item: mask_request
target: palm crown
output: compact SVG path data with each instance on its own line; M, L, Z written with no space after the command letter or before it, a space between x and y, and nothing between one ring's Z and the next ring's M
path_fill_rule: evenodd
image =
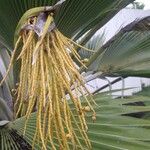
M134 149L141 150L150 150L149 138L149 97L140 93L131 97L122 99L120 98L114 99L109 95L110 91L101 93L95 92L91 99L91 97L83 83L82 77L84 76L86 82L99 78L104 78L107 76L125 78L129 76L149 77L149 44L150 38L148 17L139 19L122 28L116 35L105 43L103 41L104 34L95 36L95 33L102 27L123 8L135 0L77 0L56 1L52 0L26 0L22 1L8 0L0 1L0 9L1 13L0 18L0 53L3 67L1 70L1 81L5 75L7 68L10 72L0 88L0 149L4 149L92 149L97 150L101 149L108 150ZM28 27L33 27L30 25L39 25L38 19L40 13L29 17L25 21L23 14L29 9L44 6L53 6L61 2L65 2L46 17L44 24L41 31L43 35L37 36L40 32L34 29L28 31ZM25 104L23 102L27 93L32 97L32 101ZM69 99L66 98L62 106L61 102L62 98L69 94ZM19 28L18 23L21 17L24 21ZM22 34L16 34L18 29L23 30ZM76 101L79 91L82 95L78 97L80 102ZM49 115L54 113L54 118L50 119ZM54 28L50 29L54 20L55 23ZM141 112L142 117L134 117ZM49 104L49 99L52 99L53 105ZM65 70L71 77L65 76ZM75 98L72 92L77 90ZM39 48L46 51L37 52ZM13 68L10 68L9 63L13 64ZM22 61L15 61L19 57ZM49 106L53 106L51 112ZM78 70L74 62L78 65ZM82 88L85 88L82 93ZM59 43L65 43L64 45ZM35 54L33 50L36 50Z

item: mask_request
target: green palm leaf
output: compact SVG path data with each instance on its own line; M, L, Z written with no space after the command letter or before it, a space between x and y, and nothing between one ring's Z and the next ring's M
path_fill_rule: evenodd
M102 0L78 0L78 2L75 0L67 0L63 5L57 14L55 20L58 28L65 34L70 37L74 36L76 33L80 31L80 36L77 37L81 36L89 30L93 28L94 28L97 24L99 28L102 26L110 19L122 8L129 4L129 3L135 1L133 0ZM0 34L4 39L7 44L12 47L15 29L19 20L21 17L25 12L27 10L34 7L52 5L56 3L56 0L25 0L21 1L11 0L2 0L0 3Z
M99 94L94 96L94 98L100 107L100 108L96 107L97 116L97 120L93 123L91 119L91 113L87 114L87 121L89 129L88 134L93 146L93 149L96 150L102 149L107 150L122 150L127 149L142 150L140 149L148 150L150 147L150 142L149 144L150 136L150 131L148 127L150 127L150 121L127 116L123 116L126 114L126 115L134 112L145 112L146 108L145 106L140 106L140 110L138 106L129 106L124 104L126 104L144 101L149 101L148 97L139 96L139 97L135 96L130 98L124 99L111 99L110 97L106 96L102 96L102 94ZM5 131L9 135L12 130L19 136L23 135L23 130L25 121L25 117L18 119L8 125L2 131L1 129L0 132L1 132L5 129ZM32 144L33 136L34 138L35 129L36 117L36 113L33 113L28 123L26 132L24 138L28 143ZM35 144L36 148L40 150L40 144L36 143ZM18 140L15 145L19 144ZM5 142L9 139L5 138ZM120 107L120 109L116 109L118 107ZM116 110L117 111L114 111L114 107ZM82 142L82 138L80 138L81 140ZM72 104L69 105L73 106ZM78 132L77 129L76 132Z
M93 71L95 72L100 71L104 73L105 74L112 76L145 76L143 77L148 76L150 75L149 69L150 59L149 60L150 52L150 34L149 29L147 26L147 22L145 22L145 19L141 19L143 20L136 21L130 24L125 27L116 35L99 49L91 58L88 65L88 71Z

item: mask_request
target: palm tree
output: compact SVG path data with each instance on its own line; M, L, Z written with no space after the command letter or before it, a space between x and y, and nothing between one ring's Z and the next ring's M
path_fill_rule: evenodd
M148 115L149 113L149 96L135 95L124 99L120 98L114 99L109 95L110 91L101 93L95 92L93 98L96 104L90 101L91 95L87 95L88 91L84 90L79 99L83 108L81 112L77 111L80 107L76 97L72 96L72 91L77 90L75 83L73 87L74 80L79 82L79 87L83 86L80 74L85 78L87 82L96 78L105 78L106 76L117 77L121 79L131 76L150 77L149 64L149 54L150 42L149 23L147 18L140 19L135 21L121 29L115 36L104 44L102 36L94 36L94 34L114 16L120 10L135 0L101 0L97 1L93 0L68 0L64 1L44 0L26 0L22 1L10 0L1 0L0 5L0 46L1 50L0 53L2 66L0 79L2 80L5 75L7 69L9 69L9 74L0 88L0 147L2 150L9 149L66 149L121 150L121 149L138 150L150 150L149 136L150 131L149 129L150 123ZM49 47L55 49L53 56L49 53L49 57L40 51L40 58L38 59L39 53L34 53L33 62L28 63L29 53L20 53L21 49L25 51L25 44L27 48L27 52L32 52L33 49L39 50L36 47L39 42L44 48L46 52ZM45 19L45 13L41 15L41 10L33 15L33 8L29 16L29 11L25 13L28 9L41 6L54 6L58 2L65 2L56 10L53 9L51 14L47 14ZM61 59L67 58L69 52L72 58L68 60L69 65L65 64L68 72L72 75L71 81L71 85L66 81L67 77L62 76L59 67L61 68ZM69 43L68 52L59 53L57 47L61 46L60 42ZM37 21L40 17L45 20L41 32L37 31L33 26L35 21L36 26L42 25ZM26 93L30 94L35 103L30 102L24 103L21 100L25 98ZM32 65L39 63L41 67L44 60L45 66L44 71L38 71ZM49 122L49 113L45 113L51 108L45 106L53 106L52 111L55 115ZM63 103L64 109L61 108L61 101L63 94L71 96ZM44 98L48 103L51 95L53 105L44 102L44 106L40 107L41 102ZM78 54L69 51L73 44ZM67 66L73 66L75 61L80 70ZM84 122L85 120L89 131L84 131ZM54 16L55 26L50 25ZM142 117L134 117L141 112ZM52 131L49 132L50 123L54 123L51 126ZM31 93L30 89L34 84L36 84ZM48 48L45 43L49 43L50 38L51 42ZM13 62L13 69L8 65ZM19 57L23 61L15 61ZM81 57L84 61L76 59ZM50 68L51 72L45 73ZM17 31L21 30L21 36ZM36 36L42 32L42 36ZM48 36L48 42L44 39ZM63 117L61 112L66 113ZM86 48L80 46L84 44ZM68 133L64 137L64 132ZM45 7L47 8L51 10L51 7ZM28 40L29 36L33 38ZM51 90L52 94L48 95ZM93 49L92 53L89 49ZM24 86L26 82L28 86ZM96 117L92 112L96 113ZM87 92L85 97L84 92ZM22 17L21 21L18 20ZM71 118L65 118L66 116Z

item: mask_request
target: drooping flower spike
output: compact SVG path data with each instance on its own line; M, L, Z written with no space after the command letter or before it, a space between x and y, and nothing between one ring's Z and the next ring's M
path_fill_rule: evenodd
M17 97L14 103L14 109L15 117L26 116L25 132L26 130L26 125L30 117L32 112L36 111L37 113L36 130L32 146L34 147L35 141L39 140L42 144L42 148L45 150L47 149L47 143L51 143L50 144L53 150L57 149L56 142L59 146L59 149L67 150L78 149L91 149L91 144L87 132L88 128L86 122L85 115L87 111L93 112L92 118L96 119L96 114L92 106L93 102L87 98L86 94L89 93L85 86L84 80L79 71L77 66L73 60L71 56L73 56L81 65L85 67L81 60L81 59L73 45L80 46L66 37L56 28L53 17L53 13L46 12L42 12L37 15L31 16L24 23L20 30L18 38L15 43L15 50L12 59L13 63L15 53L19 44L22 43L21 51L17 59L21 60L21 67L19 81L20 79L16 94ZM73 103L73 109L70 108L69 102L69 98ZM84 106L82 106L81 97L85 100ZM79 137L82 137L82 142ZM72 86L74 87L72 90Z

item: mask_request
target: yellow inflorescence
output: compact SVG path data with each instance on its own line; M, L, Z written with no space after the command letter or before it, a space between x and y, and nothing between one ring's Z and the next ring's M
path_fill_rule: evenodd
M89 111L93 111L93 116L94 120L96 119L94 111L90 102L84 94L88 92L84 84L83 78L80 74L75 63L74 62L71 57L72 56L83 65L81 59L73 45L75 44L63 35L56 29L48 33L48 28L53 21L53 17L50 15L48 15L47 20L44 27L42 36L39 39L36 34L33 30L27 31L23 31L16 44L17 46L21 39L23 43L22 50L18 58L22 60L21 61L20 82L17 89L17 98L15 102L15 113L16 117L25 116L27 121L33 111L37 111L36 133L34 137L33 146L37 138L42 144L42 149L47 149L47 143L51 143L50 144L53 150L57 149L56 141L59 146L59 149L65 150L80 149L91 149L91 144L87 134L88 129L85 118L85 113ZM74 106L73 110L68 103L68 97L72 100ZM82 106L80 98L81 96L85 99L86 105ZM79 137L83 138L82 142ZM72 91L72 86L74 87Z

